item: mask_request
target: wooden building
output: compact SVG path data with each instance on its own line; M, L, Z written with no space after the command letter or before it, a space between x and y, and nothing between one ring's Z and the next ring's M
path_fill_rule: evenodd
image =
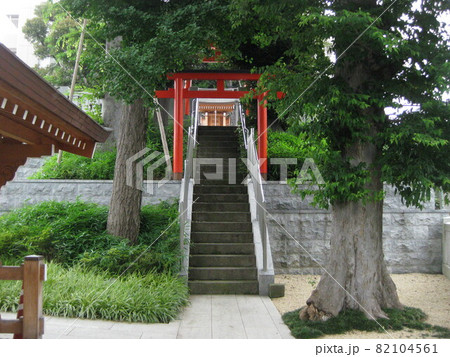
M52 155L56 150L61 150L87 157L92 157L97 142L104 142L108 137L110 133L93 120L43 79L2 44L0 44L0 187L13 178L18 167L24 164L28 157L39 157L45 155Z

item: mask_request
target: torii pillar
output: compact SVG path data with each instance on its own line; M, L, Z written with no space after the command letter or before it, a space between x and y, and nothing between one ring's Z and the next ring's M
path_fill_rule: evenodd
M260 169L261 175L265 181L267 178L268 169L267 158L267 150L268 146L267 139L267 100L263 98L266 94L266 92L263 96L259 96L257 102L257 126L258 134L257 145L258 157L260 161Z
M183 79L177 77L174 81L175 100L174 101L174 124L173 161L173 180L181 180L183 176L183 133L184 129L183 125L184 113L184 104L183 95L184 83Z

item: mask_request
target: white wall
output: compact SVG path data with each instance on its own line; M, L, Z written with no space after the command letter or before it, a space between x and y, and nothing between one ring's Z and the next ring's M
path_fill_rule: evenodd
M18 57L22 59L26 64L32 67L38 64L38 60L34 55L33 46L25 38L22 29L27 19L33 18L35 6L41 3L45 2L45 0L19 0L7 1L3 0L0 4L0 42L10 49L14 48ZM18 28L8 19L7 15L19 15Z

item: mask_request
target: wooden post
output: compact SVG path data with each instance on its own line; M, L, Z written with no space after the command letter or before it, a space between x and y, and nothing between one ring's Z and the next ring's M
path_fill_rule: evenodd
M69 101L73 101L75 86L78 73L79 64L81 56L83 45L86 30L87 20L85 19L83 20L82 31L80 37L78 48L77 52L76 59L71 85L69 96ZM58 150L57 164L60 164L62 159L62 150Z
M23 323L23 339L35 339L42 338L42 331L40 327L42 316L42 299L43 281L41 273L43 264L43 257L41 256L32 255L25 257L23 276L24 286L24 301L23 308L24 312Z
M161 110L160 109L158 100L156 98L156 101L155 101L157 105L155 109L159 128L160 132L161 139L163 147L164 155L166 160L167 170L171 175L172 171L172 166L171 159L166 136L161 114Z

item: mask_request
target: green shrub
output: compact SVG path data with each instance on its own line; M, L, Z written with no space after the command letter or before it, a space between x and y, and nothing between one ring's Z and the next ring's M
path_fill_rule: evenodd
M124 241L112 246L108 249L97 251L84 252L80 257L80 262L84 267L103 270L115 275L125 272L129 273L136 272L142 273L155 272L171 272L175 273L179 271L180 253L178 235L172 235L168 237L160 238L162 243L151 245L140 244L135 246L130 246ZM171 241L171 245L167 244L167 240Z
M114 237L106 233L107 207L79 201L75 202L62 202L48 201L34 205L29 205L0 216L0 257L22 259L27 254L41 254L48 260L53 260L65 264L71 264L79 255L87 250L101 250L120 242L120 238Z
M390 319L379 319L376 321L367 319L363 312L354 310L346 310L342 312L337 316L331 318L326 321L304 321L299 318L299 310L292 311L284 314L282 318L285 323L290 329L293 336L299 339L317 338L325 335L340 334L354 330L383 332L386 330L401 330L405 328L424 330L436 337L441 338L450 338L450 330L445 328L428 324L423 322L426 317L425 313L417 308L406 307L402 310L396 309L384 309Z
M175 318L183 306L187 305L188 299L188 288L183 280L171 274L157 274L151 273L144 275L132 274L121 277L116 281L107 273L89 271L79 266L66 268L54 263L48 263L48 279L44 284L44 297L43 306L44 314L54 316L112 320L117 321L155 323L160 322L166 323ZM0 281L0 311L16 311L20 292L20 282Z
M63 151L61 163L57 164L57 156L55 155L47 159L42 167L36 173L29 177L31 179L65 179L88 180L113 180L116 156L116 150L106 151L101 151L97 150L92 159L69 153ZM147 147L151 152L156 151L163 152L159 130L153 120L150 120L147 132ZM161 165L153 171L154 179L162 179L165 175L166 165ZM169 127L167 135L169 148L173 147L171 143L174 129ZM144 179L147 179L147 168L152 164L151 162L144 165Z
M178 217L178 203L161 202L160 204L156 205L147 205L142 207L141 214L141 221L139 241L140 243L149 244L156 238L157 238L162 231L172 222Z
M269 172L268 174L269 180L273 180L277 181L280 180L280 165L270 165L270 158L297 158L297 165L288 165L288 178L293 178L296 174L296 170L301 167L304 161L308 156L307 149L305 146L305 135L294 135L293 133L268 130L268 146Z
M168 322L177 315L181 307L188 303L188 290L185 282L173 274L179 270L180 255L179 240L179 229L177 219L177 204L162 203L158 205L143 207L141 215L141 233L135 246L128 245L128 241L106 234L107 207L85 202L55 202L49 201L15 210L0 217L0 259L5 264L15 265L21 262L24 256L31 254L39 254L52 261L49 265L48 281L44 285L44 313L48 315L136 322ZM20 286L20 282L0 282L0 311L12 311L17 308Z
M112 180L114 176L114 170L116 155L116 151L96 151L92 159L69 153L63 151L61 164L57 164L57 156L55 155L47 159L41 169L31 176L30 179L68 179L91 180Z
M35 205L27 206L4 215L0 217L0 259L20 259L29 254L42 254L46 259L68 266L80 261L87 267L108 271L113 274L117 274L123 271L134 261L128 272L137 271L143 273L151 271L177 271L180 258L178 222L175 221L177 216L177 205L165 203L152 206L144 206L141 215L141 233L138 239L138 245L132 246L128 245L128 241L109 235L106 231L106 224L108 211L106 207L80 201L74 202L59 202L49 201Z

